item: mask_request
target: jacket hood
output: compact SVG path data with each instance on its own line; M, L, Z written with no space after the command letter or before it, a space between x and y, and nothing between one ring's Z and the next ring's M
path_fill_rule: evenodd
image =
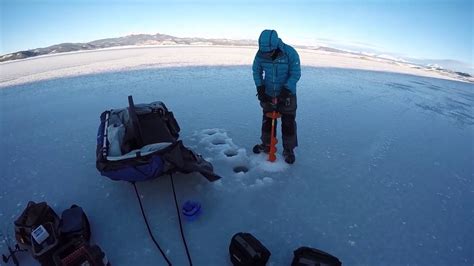
M278 38L278 33L274 30L268 30L268 29L263 31L260 35L258 43L259 43L259 51L263 52L264 53L269 52L275 49L280 45L278 44L282 41Z

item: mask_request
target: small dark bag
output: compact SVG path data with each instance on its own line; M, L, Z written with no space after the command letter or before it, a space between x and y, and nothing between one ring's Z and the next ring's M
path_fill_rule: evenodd
M229 247L230 258L234 266L265 266L271 254L267 248L258 240L254 236L249 233L244 233L240 232L233 236Z
M91 231L89 222L87 217L82 208L76 205L72 205L71 208L64 210L61 215L61 220L60 224L59 229L63 243L71 239L81 237L87 242L89 242L91 235Z

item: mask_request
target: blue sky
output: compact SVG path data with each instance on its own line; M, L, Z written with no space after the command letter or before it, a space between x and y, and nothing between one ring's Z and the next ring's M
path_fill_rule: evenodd
M300 1L257 1L144 1L40 0L34 1L14 0L1 0L1 45L0 54L46 46L63 42L85 42L108 37L116 37L134 33L162 33L182 37L216 37L256 39L262 29L269 28L276 29L284 41L295 44L320 44L355 50L372 51L405 57L433 59L450 59L464 62L473 65L473 0L445 0L429 1L423 0L375 1Z

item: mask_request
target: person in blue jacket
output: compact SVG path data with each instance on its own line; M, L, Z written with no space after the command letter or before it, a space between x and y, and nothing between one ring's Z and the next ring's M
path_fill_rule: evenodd
M283 149L284 147L283 155L287 163L292 164L295 162L294 148L298 146L296 124L295 120L296 116L297 103L296 96L296 85L301 75L299 55L294 48L282 42L275 30L264 30L260 35L258 42L259 44L259 49L255 57L252 68L254 81L257 88L257 95L263 110L263 116L261 134L261 144L254 145L253 152L256 153L264 152L268 153L269 149L272 120L264 114L275 109L281 114ZM277 105L273 104L272 99L277 98Z

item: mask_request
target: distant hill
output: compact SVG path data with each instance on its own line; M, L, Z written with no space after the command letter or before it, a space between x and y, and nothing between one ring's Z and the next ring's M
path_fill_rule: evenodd
M0 56L0 62L27 58L42 55L85 50L91 50L105 48L136 45L220 45L243 46L256 46L257 42L254 40L240 40L218 39L192 38L182 38L158 33L153 35L147 34L142 34L130 35L123 37L102 39L93 41L86 43L64 43L53 45L48 47L16 52Z
M85 43L64 43L53 45L48 47L16 52L0 56L0 62L8 61L27 58L42 55L85 50L90 50L123 46L146 45L217 45L240 46L257 46L257 40L241 40L219 39L193 38L182 38L158 33L153 35L149 34L135 34L122 37L101 39ZM328 52L358 54L334 48L321 46L314 47L306 46L295 46L299 48L311 49Z

